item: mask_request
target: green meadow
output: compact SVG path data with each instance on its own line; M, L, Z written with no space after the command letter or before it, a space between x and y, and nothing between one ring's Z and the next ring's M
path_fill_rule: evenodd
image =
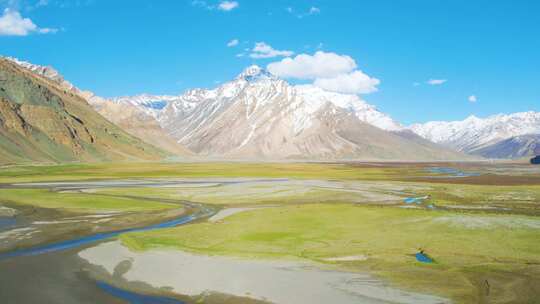
M461 164L460 169L486 173L480 176L463 178L447 178L428 172L425 164L260 163L217 163L127 163L5 167L0 169L0 183L134 179L153 180L181 179L208 182L204 184L188 183L154 187L143 186L94 188L89 191L59 192L47 189L21 188L0 188L0 202L83 212L118 211L143 212L178 208L181 201L215 205L217 209L233 207L266 207L237 213L216 222L203 221L174 228L125 234L120 237L123 244L136 251L154 249L183 250L206 255L220 255L253 259L288 259L314 262L328 267L374 274L401 288L444 296L458 303L532 303L540 297L540 291L534 286L540 286L540 185L534 181L535 175L518 166L515 171L500 168L496 166ZM419 263L413 255L422 249L436 261L431 264ZM427 197L421 204L404 204L405 197ZM224 179L246 179L244 183L220 183ZM283 179L287 180L256 181L257 179Z
M535 244L540 227L540 219L533 217L506 215L451 214L442 211L416 210L397 208L336 204L314 204L263 208L233 215L217 223L203 223L156 231L124 235L123 240L133 248L142 249L169 246L207 253L256 257L288 257L316 259L363 254L376 260L399 261L415 260L408 255L422 248L432 254L441 265L456 265L466 261L470 263L483 263L498 259L503 260L511 259L517 262L540 262L540 247ZM520 252L519 256L515 256L515 252Z
M16 166L4 167L0 169L0 183L52 181L94 180L132 178L209 178L213 177L236 178L263 177L267 178L328 179L345 179L382 180L394 177L412 176L426 174L420 170L412 168L405 170L400 168L373 166L365 166L359 167L347 164L325 163L263 163L233 162L197 163L141 162L143 163L112 163L78 164L47 165L35 166Z
M441 206L460 206L473 208L492 207L506 208L510 211L518 209L540 212L540 207L538 203L540 200L540 186L536 185L515 185L511 186L495 185L467 185L445 184L429 184L429 189L425 192L431 196L431 201Z
M202 254L236 256L247 258L280 259L300 259L329 264L350 271L370 271L401 287L439 294L463 303L478 302L481 298L478 294L484 292L483 280L488 280L501 297L516 297L519 301L538 296L520 282L518 277L525 278L527 282L540 282L540 268L531 265L540 265L540 249L539 242L540 220L536 217L510 215L451 213L443 211L415 210L390 207L365 206L337 203L283 206L249 211L233 215L217 223L202 223L157 231L125 234L121 238L124 244L133 250L164 248L184 250ZM416 261L414 256L421 248L437 262L433 264L424 264ZM358 261L330 262L339 257L362 257Z
M167 209L178 208L178 204L173 204L134 198L108 196L104 195L70 192L56 192L44 189L0 189L0 202L25 205L30 205L43 208L58 209L83 212L112 211L138 211L136 212L163 210Z

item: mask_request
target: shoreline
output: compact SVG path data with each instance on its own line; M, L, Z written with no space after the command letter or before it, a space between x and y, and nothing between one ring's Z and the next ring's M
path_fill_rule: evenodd
M159 290L165 288L177 294L195 298L209 292L250 298L256 300L280 304L285 303L307 304L332 302L346 304L351 303L418 303L423 304L448 303L452 301L441 297L405 291L394 288L366 273L357 273L334 270L315 263L289 261L253 260L225 257L198 255L177 250L152 250L141 252L132 252L118 241L110 241L80 251L78 255L82 259L100 269L113 281L121 279L130 282L141 282Z

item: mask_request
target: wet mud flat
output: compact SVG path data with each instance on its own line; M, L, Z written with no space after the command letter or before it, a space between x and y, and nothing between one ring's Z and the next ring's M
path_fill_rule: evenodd
M121 304L130 303L155 304L174 304L183 303L188 304L199 303L202 299L205 303L214 304L256 304L265 302L239 297L215 293L210 293L197 297L191 297L174 294L166 289L158 289L141 282L128 282L116 276L102 276L99 268L89 264L77 255L80 251L97 245L93 244L80 248L32 256L24 256L1 260L0 261L0 302L4 304L38 303L43 304L73 303L88 304ZM122 272L122 267L118 267L117 271Z
M66 251L34 256L29 256L0 260L0 302L8 304L31 303L55 304L60 303L70 303L93 304L97 303L112 304L119 304L124 302L102 291L88 275L84 270L84 263L77 257L76 252L80 249L75 249Z
M102 240L109 241L126 232L166 228L184 224L214 215L214 209L193 203L173 200L160 200L169 203L178 204L178 208L165 210L138 212L101 212L97 211L81 212L70 210L55 209L2 202L2 215L7 219L0 228L0 303L162 303L166 304L191 303L200 303L200 299L176 295L166 290L159 290L138 282L126 284L117 281L114 286L100 279L97 271L90 271L93 267L78 256L78 251L98 245ZM256 303L249 299L245 301L240 298L217 294L204 294L205 303ZM33 185L34 187L50 189L55 191L74 191L91 188L96 185L86 185L80 183L71 189L63 189L57 184L51 189L51 184Z
M8 218L9 227L0 228L0 256L10 251L21 250L48 243L53 243L82 237L98 233L104 233L137 227L148 226L176 218L182 215L192 213L193 209L180 207L177 209L151 212L103 213L77 213L60 210L20 205L5 204L18 211L16 216Z
M297 304L320 303L391 303L421 303L426 304L451 303L447 299L439 297L400 290L391 287L366 273L355 273L335 270L311 263L292 261L254 260L200 255L179 251L163 250L147 251L139 253L131 251L117 242L103 242L102 244L80 251L79 256L95 266L94 270L98 270L99 274L110 280L118 282L143 282L157 288L165 288L180 294L186 294L192 297L199 297L209 290L259 301L267 301L273 303L293 303Z

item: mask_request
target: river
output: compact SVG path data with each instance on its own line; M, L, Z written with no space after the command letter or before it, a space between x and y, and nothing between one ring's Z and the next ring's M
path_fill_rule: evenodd
M86 264L77 256L79 251L92 246L101 241L117 237L123 233L167 228L186 224L195 220L212 216L216 211L212 208L199 204L183 202L193 209L194 213L183 215L177 218L150 225L92 234L56 242L0 253L0 302L8 304L35 303L104 303L184 303L178 299L137 293L112 286L92 279L85 270ZM105 182L32 184L31 187L55 189L55 190L90 189L110 185L127 187L142 184L138 181L122 181L109 184ZM3 219L2 226L7 229L8 224L12 225L16 221ZM147 186L158 186L164 184L154 182L143 184ZM25 185L14 185L11 187L21 187Z

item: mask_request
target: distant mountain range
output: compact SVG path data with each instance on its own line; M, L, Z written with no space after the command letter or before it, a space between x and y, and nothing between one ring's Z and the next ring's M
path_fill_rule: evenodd
M57 73L44 69L36 73L13 61L0 58L0 163L43 162L90 161L157 159L165 157L166 153L128 134L101 116L81 97L70 90L68 84Z
M471 159L465 153L494 158L519 158L537 153L538 136L532 134L540 134L540 113L531 112L495 116L485 119L471 117L461 122L432 122L405 127L355 95L330 92L310 85L292 85L257 66L250 66L234 79L213 89L193 89L177 96L147 94L106 99L76 88L53 69L11 59L24 68L49 79L65 90L84 99L100 114L133 136L175 155L214 158L245 159L297 159L320 160L345 159L380 160L448 160Z
M456 159L465 157L461 154L441 147L417 136L355 95L332 93L310 85L294 86L255 65L246 69L233 80L211 90L195 89L178 96L156 96L144 95L111 99L110 103L136 106L147 115L155 118L164 130L179 143L200 156L218 158L263 159L379 159L412 160Z
M540 138L540 112L522 112L507 115L501 114L488 117L483 119L471 116L462 121L452 121L448 122L440 121L435 121L422 124L416 124L409 127L412 131L429 140L466 153L471 154L478 155L489 158L519 158L539 154Z

